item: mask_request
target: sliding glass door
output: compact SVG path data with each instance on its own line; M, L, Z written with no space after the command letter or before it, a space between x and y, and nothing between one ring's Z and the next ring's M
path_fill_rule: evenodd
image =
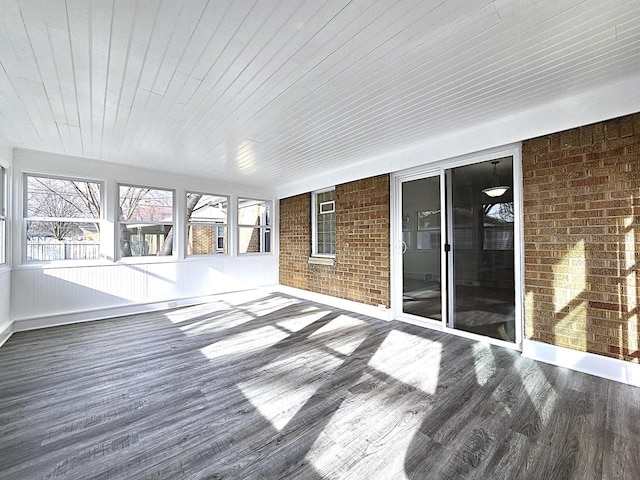
M515 342L514 223L512 157L497 160L459 167L447 170L449 235L451 247L448 257L448 267L451 274L452 284L449 306L449 327L510 342Z
M406 319L513 343L519 341L516 326L515 249L516 239L513 174L513 157L509 156L451 168L441 168L421 176L413 174L398 178L398 220L401 224L400 253L401 257L401 274L395 276L397 282L401 281L401 315Z
M441 234L441 218L440 175L404 182L402 192L402 293L403 311L420 317L438 320L442 320L443 302L441 283L441 253L442 249Z

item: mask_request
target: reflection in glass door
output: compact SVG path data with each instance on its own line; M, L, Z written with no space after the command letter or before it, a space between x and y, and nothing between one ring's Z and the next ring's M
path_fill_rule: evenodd
M441 270L441 220L440 175L406 182L402 184L402 274L403 312L430 319L441 320L443 304Z
M459 167L447 170L448 210L448 238L452 239L452 247L448 257L448 270L452 277L451 288L449 327L510 342L515 342L514 210L513 183L513 157L506 158ZM501 189L492 189L496 186L504 187Z
M398 189L396 217L401 226L401 242L399 237L394 261L401 267L394 276L394 303L403 306L399 316L411 322L435 324L443 328L465 332L515 344L521 341L522 332L515 322L521 318L515 307L522 300L517 294L514 281L521 274L516 272L516 256L521 261L516 250L518 225L514 209L514 156L490 157L485 161L452 168L431 169L424 172L409 172L396 178ZM395 232L400 233L400 225L396 224Z

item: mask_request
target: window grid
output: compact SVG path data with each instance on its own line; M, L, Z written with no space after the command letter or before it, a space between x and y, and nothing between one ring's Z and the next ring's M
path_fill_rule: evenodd
M312 254L315 256L324 256L331 257L335 256L335 238L336 234L335 223L335 188L328 190L313 192L313 210L314 214L313 223L313 239Z
M120 258L151 256L172 256L174 251L174 190L121 184L118 185L119 233Z
M272 230L271 207L271 201L265 200L245 198L239 198L237 211L238 213L238 254L257 253L271 253L271 234Z
M6 264L6 192L6 169L0 166L0 264Z
M27 262L39 261L74 260L91 260L100 258L100 232L102 183L92 180L30 175L25 175L24 179L25 191L24 216L25 242L25 258Z
M211 255L228 253L228 213L229 197L220 195L191 192L187 192L187 255Z
M109 220L105 225L110 234L106 245L100 242L99 236L103 220L104 181L50 175L24 174L22 216L23 231L22 262L49 261L64 259L84 260L100 258L122 260L131 257L172 256L176 255L175 244L181 248L179 258L194 255L207 255L259 253L271 253L273 248L273 204L272 200L240 198L232 202L231 196L203 193L197 195L207 198L215 197L222 209L227 210L230 205L234 205L236 210L230 219L226 210L223 218L193 218L189 206L188 195L196 192L181 191L187 195L187 202L179 202L181 225L176 226L176 192L172 189L114 182L107 195L109 203L116 207L107 209ZM63 192L57 197L67 197L69 186L88 185L95 191L95 208L82 207L64 215L42 213L40 206L33 202L33 179L42 179L54 182L61 182L66 188L49 190ZM81 229L85 236L90 226L94 227L91 242L85 242L80 233L73 234L82 245L60 245L57 253L52 253L53 247L47 245L45 253L34 254L35 250L42 247L27 247L27 243L41 230L44 222L54 223L63 227L68 223L76 230ZM201 230L211 239L197 251L193 251L193 230ZM6 219L0 201L0 241L2 237ZM6 249L0 244L0 261L4 259ZM4 172L0 166L0 183ZM0 198L3 192L0 184ZM53 233L45 235L53 238ZM231 232L230 225L235 227Z

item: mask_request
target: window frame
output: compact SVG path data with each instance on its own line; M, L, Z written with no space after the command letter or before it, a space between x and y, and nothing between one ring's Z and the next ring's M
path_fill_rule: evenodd
M312 247L311 256L317 258L324 258L335 259L337 254L318 253L318 230L317 226L318 218L318 201L317 199L319 194L325 193L330 191L334 191L333 210L323 213L334 213L334 232L336 232L335 223L335 204L336 200L335 195L335 186L332 186L311 192L311 225ZM335 237L334 240L334 253L336 249L335 246ZM328 202L321 202L321 205Z
M238 256L251 255L274 255L273 236L273 230L274 202L270 199L264 199L249 197L242 197L238 196L237 199L235 212L236 216L237 224L236 228L237 236L236 244ZM250 225L240 223L240 205L241 201L253 201L268 204L270 212L268 224L263 224L261 219L261 225ZM242 228L250 228L254 229L258 228L260 233L260 252L240 252L240 245L241 235L240 233ZM264 239L267 229L269 234L269 251L264 251L265 245Z
M8 195L7 197L8 183L7 169L4 165L0 165L0 266L7 266L7 207Z
M115 190L115 210L114 214L116 227L115 230L115 242L114 247L115 258L121 262L143 262L169 260L178 258L177 251L178 232L176 228L177 202L176 189L165 187L160 187L135 183L117 182ZM157 221L121 220L120 211L120 187L128 187L171 192L172 206L172 220L170 223L165 221ZM130 224L130 223L153 226L154 225L171 225L169 230L173 229L173 246L171 255L140 255L122 256L122 249L120 245L123 225Z
M199 191L186 190L184 197L186 201L185 206L185 245L184 250L185 258L199 257L230 256L231 235L231 231L229 227L231 200L230 196L216 193L207 193ZM191 222L189 218L186 218L186 206L188 203L188 194L197 194L225 198L227 202L227 215L226 222L223 224L211 222ZM215 228L215 235L214 252L205 254L189 254L189 237L190 227L195 225L196 226L207 226ZM226 237L226 252L224 252L224 242L222 250L218 247L220 238L224 239L224 235L220 236L218 233L220 228L226 228L227 233Z
M105 192L106 188L104 180L93 178L71 175L59 175L46 173L22 172L22 206L21 210L22 228L22 234L21 249L22 253L21 264L26 265L45 265L54 264L60 262L66 265L87 263L92 264L98 263L103 260L104 236L103 238L105 214ZM29 221L50 221L52 218L62 222L77 223L97 223L100 227L100 239L98 243L98 255L94 258L72 259L36 260L29 261L27 257L28 250L27 246L28 236L27 229ZM64 181L93 183L99 185L100 199L99 207L100 211L99 217L95 218L91 217L53 217L29 216L28 212L29 206L29 179L30 177Z

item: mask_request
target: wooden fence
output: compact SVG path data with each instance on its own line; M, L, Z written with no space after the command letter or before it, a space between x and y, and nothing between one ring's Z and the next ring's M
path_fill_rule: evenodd
M74 260L95 259L99 258L99 243L93 242L27 242L27 261L43 261L66 260Z

